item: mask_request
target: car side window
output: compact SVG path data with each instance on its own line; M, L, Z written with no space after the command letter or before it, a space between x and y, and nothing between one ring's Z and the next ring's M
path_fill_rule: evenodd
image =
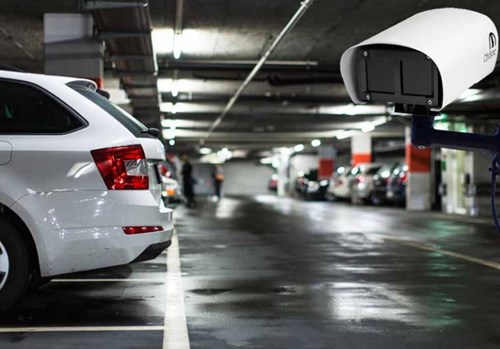
M83 122L56 101L40 90L32 86L26 84L13 82L0 81L0 133L5 134L49 134L66 133L82 126Z

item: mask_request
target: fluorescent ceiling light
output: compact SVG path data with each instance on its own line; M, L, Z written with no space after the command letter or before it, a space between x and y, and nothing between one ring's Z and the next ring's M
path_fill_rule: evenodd
M163 128L169 128L175 130L177 127L177 120L169 119L165 119L161 121L161 124Z
M163 137L166 139L171 140L175 138L176 134L176 133L175 129L163 129L162 132Z
M294 151L296 152L300 152L304 150L304 145L302 144L298 144L294 146Z
M176 105L176 104L169 102L165 103L161 103L160 106L160 110L163 112L171 113L172 114L176 114L178 109Z
M109 92L110 96L109 101L113 103L113 104L122 105L126 105L130 103L130 99L128 98L126 93L124 90L117 88L105 88L106 91Z
M366 125L361 128L362 132L367 133L373 131L375 128L376 127L372 124L368 124Z
M321 140L317 139L315 139L311 141L311 146L315 147L319 147L321 144Z
M336 136L336 138L340 140L348 138L352 136L357 133L357 131L347 130L342 130L341 132L340 130Z
M173 55L175 59L179 59L181 57L182 49L182 33L175 33L173 37Z
M319 113L329 114L344 115L360 115L381 114L385 114L387 111L386 106L382 105L360 105L349 104L345 105L333 106L319 107Z
M212 149L207 147L202 147L204 148L200 148L199 152L204 155L207 155L212 153Z
M271 157L268 157L260 159L260 163L264 165L268 165L272 164L273 160Z
M172 86L171 93L174 98L178 96L179 90L178 81L175 80L172 82Z
M152 29L152 39L153 47L155 54L163 55L167 55L173 51L173 29L163 28Z

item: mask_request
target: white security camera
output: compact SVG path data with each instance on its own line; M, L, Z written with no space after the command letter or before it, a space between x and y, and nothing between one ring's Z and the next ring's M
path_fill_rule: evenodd
M454 8L443 8L421 12L346 50L341 59L341 73L349 95L355 103L395 103L397 111L406 111L415 107L425 107L428 111L437 112L457 98L468 88L481 80L492 72L496 64L498 49L498 35L496 27L489 17L474 11Z

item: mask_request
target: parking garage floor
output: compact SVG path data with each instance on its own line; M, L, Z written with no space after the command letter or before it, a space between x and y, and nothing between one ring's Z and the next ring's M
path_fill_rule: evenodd
M196 209L177 208L176 213L182 275L179 271L177 242L155 261L58 278L30 295L27 299L0 320L0 348L149 348L283 348L377 348L498 347L500 343L500 242L488 219L446 216L441 214L408 213L401 209L354 206L341 203L307 202L264 196L224 198L219 202L202 201Z

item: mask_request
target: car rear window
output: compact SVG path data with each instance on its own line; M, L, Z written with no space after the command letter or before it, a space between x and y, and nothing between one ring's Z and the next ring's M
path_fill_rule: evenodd
M19 82L7 81L0 81L0 133L7 134L62 134L70 132L80 128L84 125L84 121L78 117L59 102L40 89L29 84Z
M119 122L133 134L137 137L151 138L151 135L146 133L148 128L135 118L124 110L110 102L109 100L102 96L97 93L91 89L80 84L74 85L70 83L67 85L75 90L97 105L109 114Z
M318 178L318 170L310 170L309 172L304 175L304 177L311 181L316 181Z
M376 166L378 167L373 167L368 169L366 173L368 175L373 175L377 173L380 168L381 167Z

